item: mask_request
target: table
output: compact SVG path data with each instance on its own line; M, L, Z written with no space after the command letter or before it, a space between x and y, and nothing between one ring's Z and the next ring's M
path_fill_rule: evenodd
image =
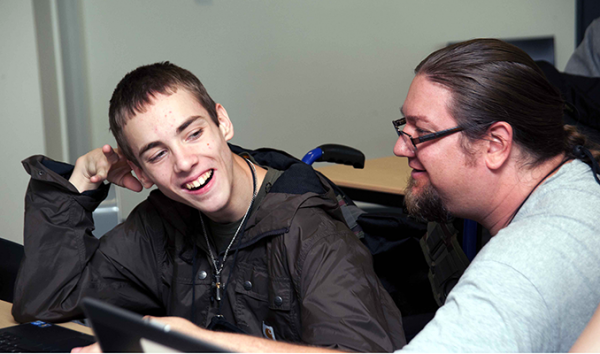
M3 328L19 324L14 320L11 313L12 304L8 302L0 300L0 328ZM59 325L70 329L85 333L90 335L94 335L92 329L88 327L78 324L71 322L70 322L60 324Z
M318 171L322 173L337 185L352 199L356 201L361 201L395 207L402 207L404 192L412 169L408 165L408 159L395 156L386 157L366 160L364 169L355 169L351 166L336 164L317 168Z

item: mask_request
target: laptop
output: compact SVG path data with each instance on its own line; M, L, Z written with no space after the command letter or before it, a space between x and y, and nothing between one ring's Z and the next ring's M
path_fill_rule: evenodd
M156 321L145 319L140 315L92 298L84 298L82 302L83 309L103 352L209 352L214 353L227 351L217 345L171 330L169 326Z
M86 346L96 342L95 337L73 330L41 321L34 322L17 325L0 329L0 352L6 353L9 352L70 352L72 348Z

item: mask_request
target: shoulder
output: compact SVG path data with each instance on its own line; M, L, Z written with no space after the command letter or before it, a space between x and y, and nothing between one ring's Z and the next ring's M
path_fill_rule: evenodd
M362 277L369 278L373 277L372 256L368 250L354 233L349 229L345 223L332 217L324 210L320 208L301 208L295 216L284 242L288 251L293 250L298 275L305 279L322 273L324 269L335 269L336 274L345 274L349 276L360 273Z
M290 228L290 233L298 235L298 242L301 242L305 248L309 248L318 243L330 243L335 242L342 243L347 247L355 248L358 245L362 246L358 236L354 234L343 220L343 217L336 202L321 196L314 196L314 198L308 198L297 210L291 221Z
M565 73L583 76L596 76L600 75L600 65L596 48L600 45L600 19L595 19L586 30L585 35L580 45L575 50L565 66Z
M356 249L363 253L370 254L362 244L356 235L352 232L344 221L338 202L326 194L316 194L312 192L301 194L275 193L270 192L265 198L259 207L255 216L251 217L248 226L248 238L253 239L262 235L278 232L282 234L281 246L286 248L288 253L298 260L306 257L309 252L317 247L339 247L334 253L340 253ZM335 242L336 246L332 246Z
M134 208L122 224L119 225L105 236L102 237L121 246L128 244L135 247L142 243L148 243L162 247L166 244L169 238L173 237L178 229L184 233L188 229L184 215L180 212L180 208L185 207L165 196L160 191L156 190L151 192L147 199L143 201Z
M539 333L560 338L562 342L567 343L577 336L576 332L581 330L600 300L600 275L598 261L600 257L600 225L598 221L600 217L600 188L593 178L587 165L574 160L570 167L540 187L527 202L512 223L491 239L474 260L453 292L457 299L470 299L463 291L480 291L479 296L489 297L489 292L496 293L508 290L512 299L523 299L517 304L498 305L507 302L504 298L494 295L495 308L507 312L513 308L522 310L518 315L526 324L544 319L548 320L548 324L537 324ZM536 347L532 351L544 351ZM532 314L530 309L538 309ZM541 340L535 345L542 345Z
M600 204L600 185L595 181L590 167L581 161L575 160L562 167L557 174L549 179L534 192L518 214L512 224L500 232L516 234L522 233L528 230L535 233L548 232L555 234L563 234L576 232L583 235L600 233L600 225L597 221L600 217L600 208L596 207Z
M586 274L595 271L600 254L600 222L600 207L600 188L595 181L591 184L587 181L580 182L574 177L569 183L557 183L544 186L533 194L509 226L499 231L481 251L476 260L495 261L511 267L520 272L537 285L544 287L549 294L553 293L552 287L566 284L575 279L581 280Z

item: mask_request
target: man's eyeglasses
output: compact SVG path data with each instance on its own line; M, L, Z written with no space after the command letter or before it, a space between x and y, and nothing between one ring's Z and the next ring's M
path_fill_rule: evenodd
M392 122L397 132L398 136L403 138L405 143L410 147L410 146L414 147L413 153L417 151L417 144L432 140L438 139L451 134L464 130L464 128L459 126L453 128L431 133L418 137L413 138L412 136L407 133L403 131L405 127L406 123L406 118L399 118L401 119L393 120Z

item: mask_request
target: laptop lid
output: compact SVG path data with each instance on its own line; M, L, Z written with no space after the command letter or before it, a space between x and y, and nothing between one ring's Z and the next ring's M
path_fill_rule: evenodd
M156 321L145 319L140 315L92 298L84 298L82 302L83 308L103 352L133 352L156 351L163 349L168 351L195 352L227 352L222 348L207 342L170 329L170 327Z

